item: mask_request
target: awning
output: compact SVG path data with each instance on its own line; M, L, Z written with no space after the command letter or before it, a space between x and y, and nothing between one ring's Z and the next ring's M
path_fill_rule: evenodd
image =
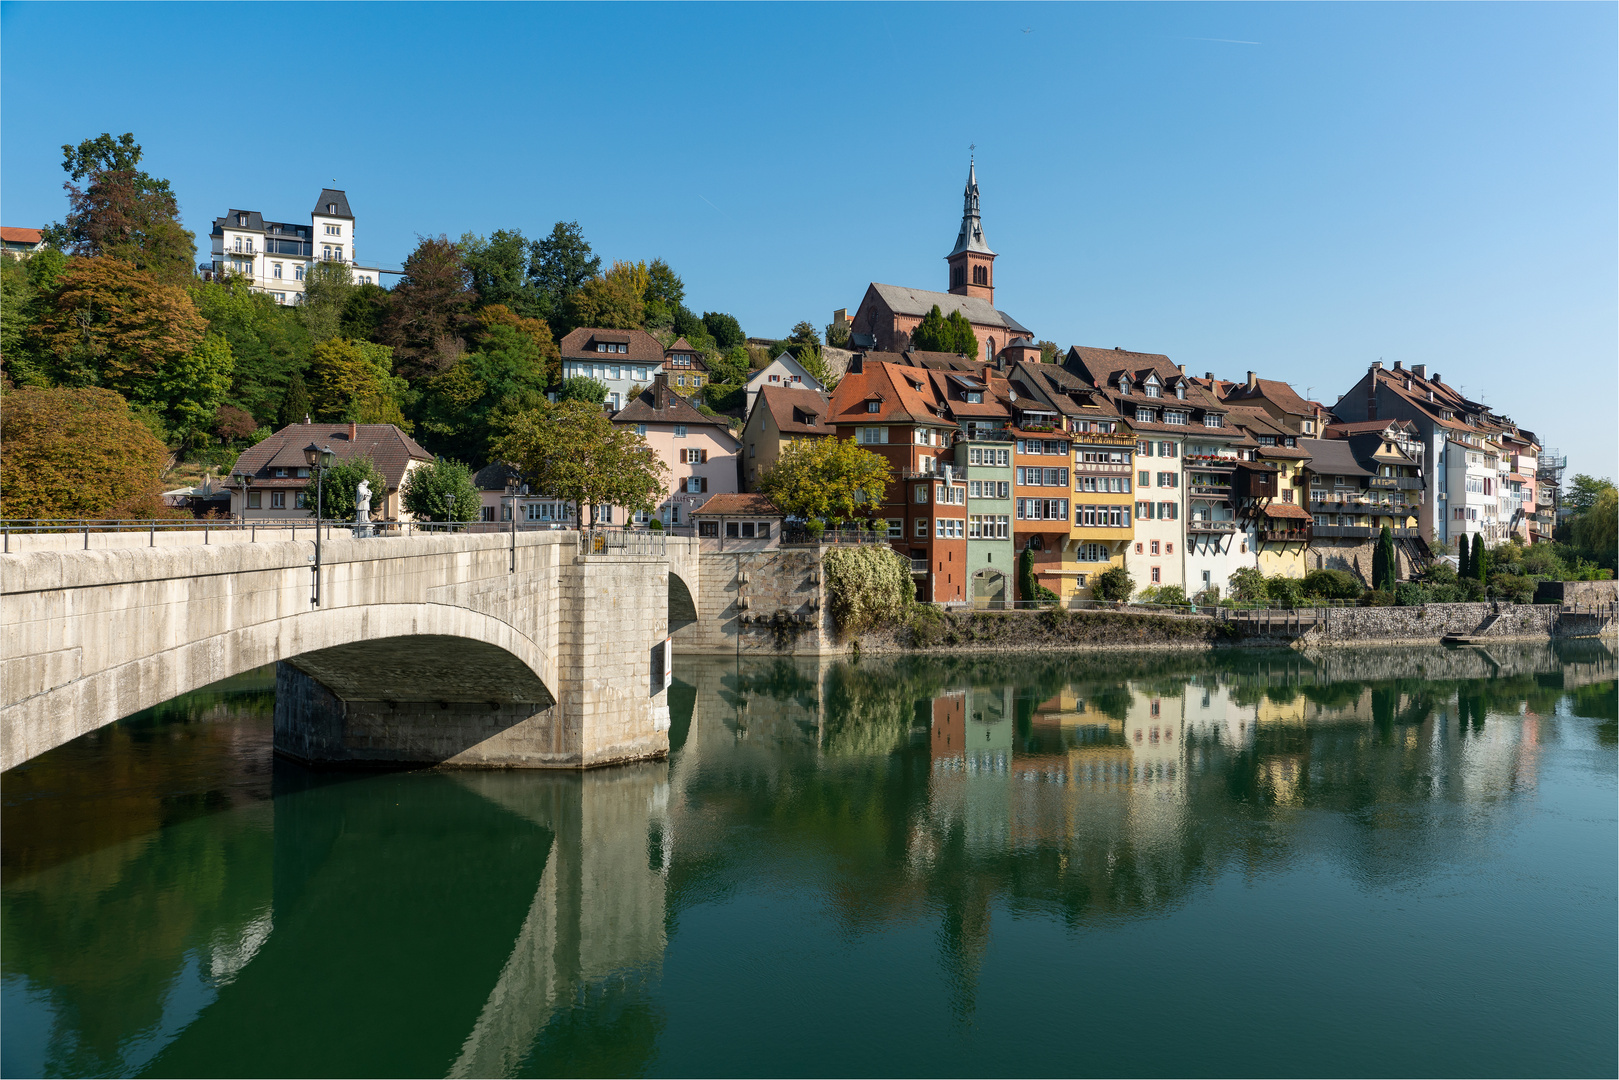
M1264 512L1267 517L1278 519L1293 519L1307 521L1312 520L1312 515L1305 509L1299 505L1288 503L1272 503L1266 507Z

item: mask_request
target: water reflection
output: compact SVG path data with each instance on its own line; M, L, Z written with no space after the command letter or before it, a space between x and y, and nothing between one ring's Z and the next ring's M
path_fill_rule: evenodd
M744 933L737 898L764 895L795 915L792 947L836 955L922 926L931 939L886 976L909 998L938 993L942 1009L884 1037L910 1055L870 1070L1064 1070L1061 1058L994 1057L971 1036L1014 987L995 963L997 926L1029 918L1072 933L1158 924L1202 902L1228 874L1253 883L1325 860L1367 890L1394 888L1494 854L1511 808L1537 795L1548 757L1612 790L1616 720L1614 656L1604 645L1579 644L1267 654L869 659L857 664L785 659L682 662L669 761L580 774L432 771L371 774L313 772L269 758L270 682L246 679L90 735L3 776L4 1074L432 1074L458 1076L781 1070L782 1038L803 1027L795 1069L839 1072L841 1045L811 1039L835 1009L775 998L806 977L784 969L766 974L758 997L775 1033L757 1047L733 1030L722 1055L673 1021L692 1004L664 986L670 965L702 996L730 993L720 973ZM1566 1071L1610 1070L1611 1048L1563 1039ZM1153 1071L1141 1059L1097 1045L1096 1071ZM1611 971L1582 987L1598 1015L1614 998ZM1215 1057L1197 1071L1252 1072L1245 1056ZM1123 1017L1114 1020L1121 1049L1148 1038ZM1510 1056L1454 1064L1455 1071L1495 1071ZM845 970L827 994L858 997Z

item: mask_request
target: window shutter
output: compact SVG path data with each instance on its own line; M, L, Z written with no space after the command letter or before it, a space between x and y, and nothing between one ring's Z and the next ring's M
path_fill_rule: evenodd
M707 477L699 477L700 484L699 491L705 493L708 491L707 485Z
M700 462L705 464L708 460L708 450L703 448L700 452Z

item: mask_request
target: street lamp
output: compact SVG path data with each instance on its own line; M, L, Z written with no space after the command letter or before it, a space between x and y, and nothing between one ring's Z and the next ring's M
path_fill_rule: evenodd
M454 515L455 494L451 493L447 493L445 497L447 508L447 524L453 524L455 520Z
M317 487L317 503L315 516L316 532L314 575L312 595L312 605L319 606L319 572L321 561L321 525L323 510L323 481L325 471L335 464L336 456L329 445L318 447L312 442L302 450L309 467L316 469Z
M246 525L247 493L249 478L249 474L239 471L233 474L233 478L239 486L241 490L241 523Z

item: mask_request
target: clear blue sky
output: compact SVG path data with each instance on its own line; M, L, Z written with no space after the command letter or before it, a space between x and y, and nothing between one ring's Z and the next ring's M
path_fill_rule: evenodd
M821 326L874 280L943 289L970 143L977 143L986 235L997 252L997 303L1046 339L1163 352L1192 370L1239 379L1250 368L1332 404L1372 360L1425 362L1570 454L1572 468L1613 475L1616 457L1616 184L1616 9L1614 4L563 5L10 4L0 7L0 217L32 227L63 216L59 146L104 132L137 134L152 172L172 179L188 226L204 237L211 219L234 206L296 221L334 179L351 197L362 258L396 268L419 235L519 228L532 237L574 218L605 259L666 257L683 276L692 308L732 311L752 335L778 336L803 317Z

